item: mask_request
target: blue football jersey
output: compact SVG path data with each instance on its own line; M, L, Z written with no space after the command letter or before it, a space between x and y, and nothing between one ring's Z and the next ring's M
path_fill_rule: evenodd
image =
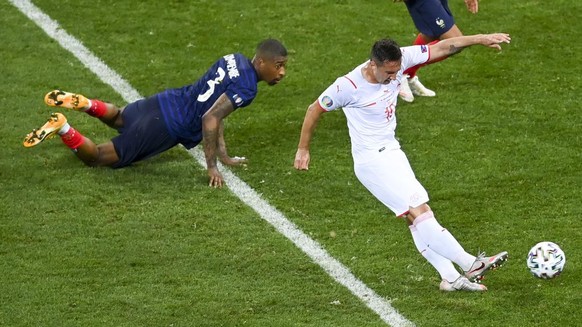
M250 60L240 53L224 55L206 72L204 76L192 84L180 88L168 89L158 94L157 97L169 131L175 138L187 148L195 147L202 139L202 117L212 106L221 94L225 93L231 101L235 109L249 105L255 97L257 93L258 76Z

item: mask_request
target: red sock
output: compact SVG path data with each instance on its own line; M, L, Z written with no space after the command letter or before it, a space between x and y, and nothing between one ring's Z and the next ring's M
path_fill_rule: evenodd
M413 44L414 45L423 45L427 44L427 43L423 37L422 38L422 34L419 33L416 38Z
M72 127L70 127L70 128L65 134L61 135L61 139L65 145L71 149L76 150L85 142L85 140L84 136Z
M85 112L91 116L99 118L104 116L105 115L107 111L107 107L105 103L101 101L93 99L91 101L91 107L85 111Z
M434 61L430 61L430 63L427 63L415 66L409 68L402 73L407 74L408 74L410 78L415 77L417 72L420 68L420 67L440 61L445 59L448 57L445 57ZM413 45L431 45L435 44L440 41L438 40L432 41L428 43L421 36L421 34L418 34L416 39L415 40Z

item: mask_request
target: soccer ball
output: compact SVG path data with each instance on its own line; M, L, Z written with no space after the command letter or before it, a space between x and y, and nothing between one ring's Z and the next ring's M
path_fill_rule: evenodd
M544 279L550 279L556 277L563 271L566 260L565 254L559 246L552 242L545 241L537 244L530 249L527 259L527 265L531 273L536 277Z

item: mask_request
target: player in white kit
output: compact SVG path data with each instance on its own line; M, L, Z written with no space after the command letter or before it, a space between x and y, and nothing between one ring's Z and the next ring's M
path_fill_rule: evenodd
M485 272L502 264L508 257L507 251L488 258L482 253L476 257L466 252L453 235L439 224L427 203L429 199L427 192L416 178L407 158L395 137L396 119L395 112L403 71L410 67L455 54L466 47L479 44L500 50L500 43L510 43L509 35L501 33L465 36L444 40L432 45L409 46L400 48L394 41L386 39L377 41L373 46L369 60L361 64L348 74L339 78L322 93L316 101L309 106L303 124L294 164L296 169L305 170L309 168L310 157L309 146L314 131L321 114L342 107L346 117L351 141L355 174L362 184L379 200L399 217L406 217L415 244L418 250L439 273L442 279L440 289L446 291L466 290L471 291L483 291L488 288L479 283ZM463 270L463 276L456 269L453 262Z

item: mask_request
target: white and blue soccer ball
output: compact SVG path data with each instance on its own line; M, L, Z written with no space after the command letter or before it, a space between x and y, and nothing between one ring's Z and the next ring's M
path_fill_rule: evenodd
M565 254L561 248L556 244L552 242L545 241L535 244L530 250L527 257L527 266L532 274L536 277L543 279L551 279L559 275L563 271L566 260Z

